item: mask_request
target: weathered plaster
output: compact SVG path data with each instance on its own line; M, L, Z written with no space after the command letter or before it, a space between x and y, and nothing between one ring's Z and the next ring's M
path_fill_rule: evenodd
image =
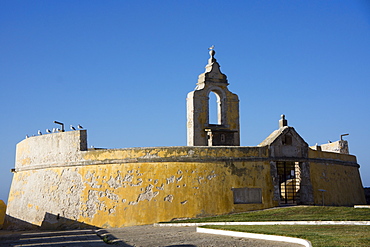
M80 130L78 131L71 131L31 137L24 140L17 144L16 155L16 162L15 167L19 169L26 167L36 167L46 165L65 163L71 163L81 160L81 151L87 151L87 137L86 130Z
M355 204L366 204L366 201L362 184L360 177L358 166L353 165L356 161L356 156L330 152L323 152L309 149L309 157L315 159L315 162L311 162L309 167L310 171L313 190L314 202L316 204L322 205L322 192L318 190L324 190L325 205L335 205L352 206ZM339 165L335 163L336 159L342 161Z
M82 181L82 178L74 168L52 169L53 168L36 171L27 171L14 175L8 202L11 206L7 208L7 214L17 219L41 226L42 223L53 223L51 217L45 217L46 213L66 218L73 220L77 220L81 214L81 204L80 196L85 186ZM27 213L24 212L27 207Z
M340 140L338 141L332 142L320 145L321 146L315 146L311 148L316 149L317 149L317 147L321 149L321 151L336 152L336 153L349 154L348 142L344 140Z
M271 186L268 177L269 167L263 168L263 164L236 161L226 163L222 160L226 157L237 154L241 157L260 153L253 149L246 148L238 150L231 150L227 148L210 148L199 148L189 151L187 146L177 148L169 148L137 149L136 154L132 149L122 150L101 150L83 151L81 154L86 163L86 157L94 157L94 159L107 161L107 154L115 160L125 160L125 163L117 163L107 162L107 164L78 166L73 168L61 167L40 169L27 171L19 171L15 173L11 192L9 213L14 217L41 226L46 219L49 226L58 225L58 220L54 217L45 218L45 215L58 215L94 226L117 227L128 225L145 224L166 220L170 220L175 217L194 217L201 214L214 215L251 209L259 209L272 206L269 191L264 190L264 204L238 206L234 207L231 188L247 185L261 187ZM148 152L158 153L157 158L160 162L140 162L142 152L144 157ZM28 205L30 214L25 215L22 211L24 204ZM208 161L215 159L212 155L220 157L220 162ZM164 157L177 162L161 161ZM248 177L243 177L242 171L247 171ZM265 179L249 179L254 176ZM217 207L213 207L216 200L218 202ZM168 205L182 205L178 206L167 207ZM23 186L26 182L30 186ZM169 157L168 152L174 156ZM135 162L130 164L128 160ZM190 152L191 158L187 157Z
M64 153L59 154L55 153L54 157L48 158L48 164L45 159L29 158L28 162L16 167L9 197L7 212L14 219L21 220L37 226L46 226L50 228L67 227L69 223L62 219L71 219L74 227L79 226L117 227L144 224L170 220L174 218L189 218L199 216L214 215L273 207L278 205L278 187L275 178L276 171L275 162L285 160L299 161L301 165L301 189L304 195L301 199L306 203L319 203L320 197L316 189L327 189L332 195L328 197L328 203L345 205L359 202L361 183L358 172L358 165L354 156L336 153L323 152L309 149L306 144L291 127L283 127L266 145L257 147L173 147L94 150L79 150L73 147L73 160L63 159ZM234 204L232 188L242 188L261 189L262 203L248 204ZM57 140L65 138L84 142L80 132L71 133L57 133L58 138L50 138L59 143L69 143ZM23 148L23 143L17 151L17 160L25 160L18 157L34 157L29 152L33 147ZM292 145L299 148L282 147L284 133L292 136ZM43 148L47 144L57 147L47 139L40 139L39 148ZM50 154L50 150L37 150L38 155L45 156ZM349 181L357 181L352 183L348 186ZM351 189L343 189L343 185ZM77 148L82 145L72 145ZM72 157L69 152L66 157ZM64 160L57 163L53 163L58 160Z
M0 229L2 229L5 217L6 211L6 205L1 199L0 202Z

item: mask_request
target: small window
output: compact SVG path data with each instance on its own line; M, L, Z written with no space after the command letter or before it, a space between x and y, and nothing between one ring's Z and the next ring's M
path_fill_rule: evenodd
M283 136L282 140L282 144L285 145L292 145L292 136L287 134L288 135Z
M234 199L234 204L261 204L262 202L262 189L260 188L232 188Z

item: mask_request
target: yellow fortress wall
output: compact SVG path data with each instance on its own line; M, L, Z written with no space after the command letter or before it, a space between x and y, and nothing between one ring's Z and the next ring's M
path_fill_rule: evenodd
M255 147L207 147L197 146L87 150L86 130L72 131L51 134L28 138L18 144L15 170L8 202L6 228L11 229L39 227L53 229L96 227L118 227L147 224L179 218L189 218L230 213L269 208L280 205L279 199L276 195L277 191L274 165L278 159L276 155L280 152L290 155L284 149L274 145L281 139L281 135L293 133L293 129L288 127L279 130L273 143ZM314 204L321 204L322 196L318 189L326 189L325 200L326 205L351 205L365 202L355 156L318 151L308 149L308 157L304 161L302 157L296 159L309 163L310 175L306 180L311 182ZM247 194L251 201L238 201L238 195L234 193L238 189Z
M332 205L353 206L353 204L366 204L364 197L364 192L360 177L358 164L355 156L337 153L317 151L310 149L309 152L309 157L313 159L318 159L318 162L310 162L311 174L311 179L314 190L314 200L316 205L322 205L322 200L323 196L322 193L324 193L324 205ZM325 189L325 192L320 191Z
M267 147L184 147L140 148L80 151L87 149L83 146L70 143L71 140L86 143L86 130L45 135L26 139L17 145L17 162L8 203L8 214L14 219L9 221L9 225L27 222L31 226L40 226L48 228L79 226L118 227L166 221L176 218L206 216L266 208L278 205L272 199L270 165L268 161L259 161L263 157L267 158L268 152ZM232 188L260 188L262 192L262 203L252 204L234 204ZM68 146L66 162L53 163L57 160L64 160L53 156L64 152L61 146L55 147L61 143L71 144L74 150ZM37 140L38 155L44 157L42 165L29 151Z

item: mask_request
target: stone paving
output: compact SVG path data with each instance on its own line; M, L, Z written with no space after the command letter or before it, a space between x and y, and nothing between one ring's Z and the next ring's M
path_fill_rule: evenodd
M118 246L134 247L148 247L158 246L175 247L175 246L182 247L209 247L213 246L222 247L240 246L269 247L278 247L282 246L289 247L296 247L301 245L283 242L279 242L260 240L251 239L236 237L222 236L196 232L196 227L155 227L151 225L144 226L137 226L121 228L105 229L101 231L113 235L118 241Z
M0 247L16 247L20 246L29 247L44 246L63 247L61 246L70 247L105 247L109 246L96 234L95 230L70 230L66 231L0 231Z
M44 246L60 247L64 246L69 247L85 247L89 246L94 247L102 246L107 247L112 246L135 247L157 247L161 246L172 247L208 247L215 246L220 247L225 246L229 247L234 246L275 247L285 246L286 247L296 247L301 245L282 242L277 242L215 235L196 232L196 227L155 227L151 225L137 226L120 228L93 230L46 231L36 231L20 232L0 231L0 247L12 246L11 247L25 246L29 247ZM107 244L101 239L105 237L111 244Z

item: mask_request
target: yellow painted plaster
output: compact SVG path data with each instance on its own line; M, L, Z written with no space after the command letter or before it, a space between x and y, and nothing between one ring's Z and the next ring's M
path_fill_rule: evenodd
M365 204L364 191L361 182L359 172L357 167L333 164L329 163L310 163L311 180L312 184L315 204L322 205L322 192L318 190L325 190L324 195L324 205L343 205L352 206L355 204Z
M78 220L94 225L116 227L141 224L149 224L160 221L171 220L175 216L180 218L185 217L196 217L202 215L213 215L249 209L246 205L234 209L231 187L246 187L250 186L259 187L266 186L262 184L256 184L256 180L244 181L248 179L241 179L222 163L168 163L164 164L158 163L142 164L136 163L134 164L114 164L105 166L83 167L78 171L90 186L86 186L81 198L82 201L87 202L83 207L83 211L87 212L92 211L91 215L86 214ZM252 177L261 175L260 170L265 170L265 178L270 171L263 163L257 170L245 164L236 164L242 169L249 169ZM271 198L268 191L263 191L266 199ZM261 205L248 205L253 208L265 207ZM98 195L98 199L92 200L94 194Z
M84 165L75 166L66 164L60 167L51 166L41 169L15 172L8 204L12 216L35 225L58 225L64 219L63 224L72 224L76 221L90 226L105 227L118 227L147 224L179 218L190 218L262 209L277 206L278 202L273 200L274 194L269 159L259 159L268 157L268 147L170 147L166 148L141 148L85 151L80 153ZM310 163L311 180L314 191L315 204L321 204L321 195L317 189L326 189L325 202L329 205L337 203L344 205L353 202L360 192L358 188L362 187L357 167L334 164L318 163ZM234 204L232 188L247 188L262 188L262 204ZM355 156L309 150L309 158L356 162ZM24 214L24 206L30 206L28 212Z
M6 205L1 199L0 202L0 229L2 229L5 217L6 211Z
M192 217L221 214L269 207L273 206L271 200L271 191L263 190L264 204L257 204L233 205L233 199L232 188L247 187L258 188L271 187L271 182L269 178L269 165L262 163L235 163L230 167L221 162L217 163L191 163L176 162L172 163L152 163L114 164L103 166L87 166L80 168L79 172L84 179L86 186L81 196L81 201L85 202L82 208L84 212L79 221L102 227L117 227L142 224L149 224L160 221L170 220L174 218ZM237 169L249 175L245 177L235 174ZM267 186L266 181L270 182Z
M357 166L352 164L357 164L356 156L331 152L320 151L309 149L308 154L309 158L322 159L324 160L320 163L310 162L310 167L311 179L315 204L322 205L323 201L323 193L324 193L324 205L344 205L351 206L355 204L362 204L366 203L365 200L363 188L360 177L359 171ZM342 164L329 162L325 162L325 159L329 161L332 160L337 160L343 162ZM320 190L325 190L326 192L318 191ZM349 162L346 166L345 162Z
M15 201L26 203L35 214L40 214L29 222L36 225L42 225L46 214L66 216L65 207L77 207L77 220L86 224L101 227L119 227L132 225L149 224L161 221L167 221L174 218L195 217L221 214L266 208L275 206L272 201L272 191L265 188L272 188L270 173L270 166L268 162L245 162L207 161L208 157L216 156L221 157L229 157L233 155L260 155L259 149L252 149L248 152L228 149L204 150L199 149L199 153L192 153L199 157L200 161L178 162L151 162L119 163L79 166L74 168L58 167L29 171L23 171L15 173L13 182L18 184L24 180L32 180L38 187L34 188L18 186L16 191L11 191L10 202ZM262 188L263 204L234 204L232 188L245 188ZM128 156L133 157L141 157L147 155L149 151L141 150L136 153L132 150L111 150L107 151L92 151L85 155L97 160L116 159L121 159ZM165 150L160 148L149 152L157 157L186 156L189 150ZM73 187L77 177L81 179L80 191ZM76 178L66 177L67 169L72 175L74 171ZM70 204L71 200L79 203ZM18 197L23 194L27 196Z
M355 162L357 162L356 156L347 154L336 153L332 152L319 151L309 148L308 151L308 157L311 158L331 159L342 161Z

